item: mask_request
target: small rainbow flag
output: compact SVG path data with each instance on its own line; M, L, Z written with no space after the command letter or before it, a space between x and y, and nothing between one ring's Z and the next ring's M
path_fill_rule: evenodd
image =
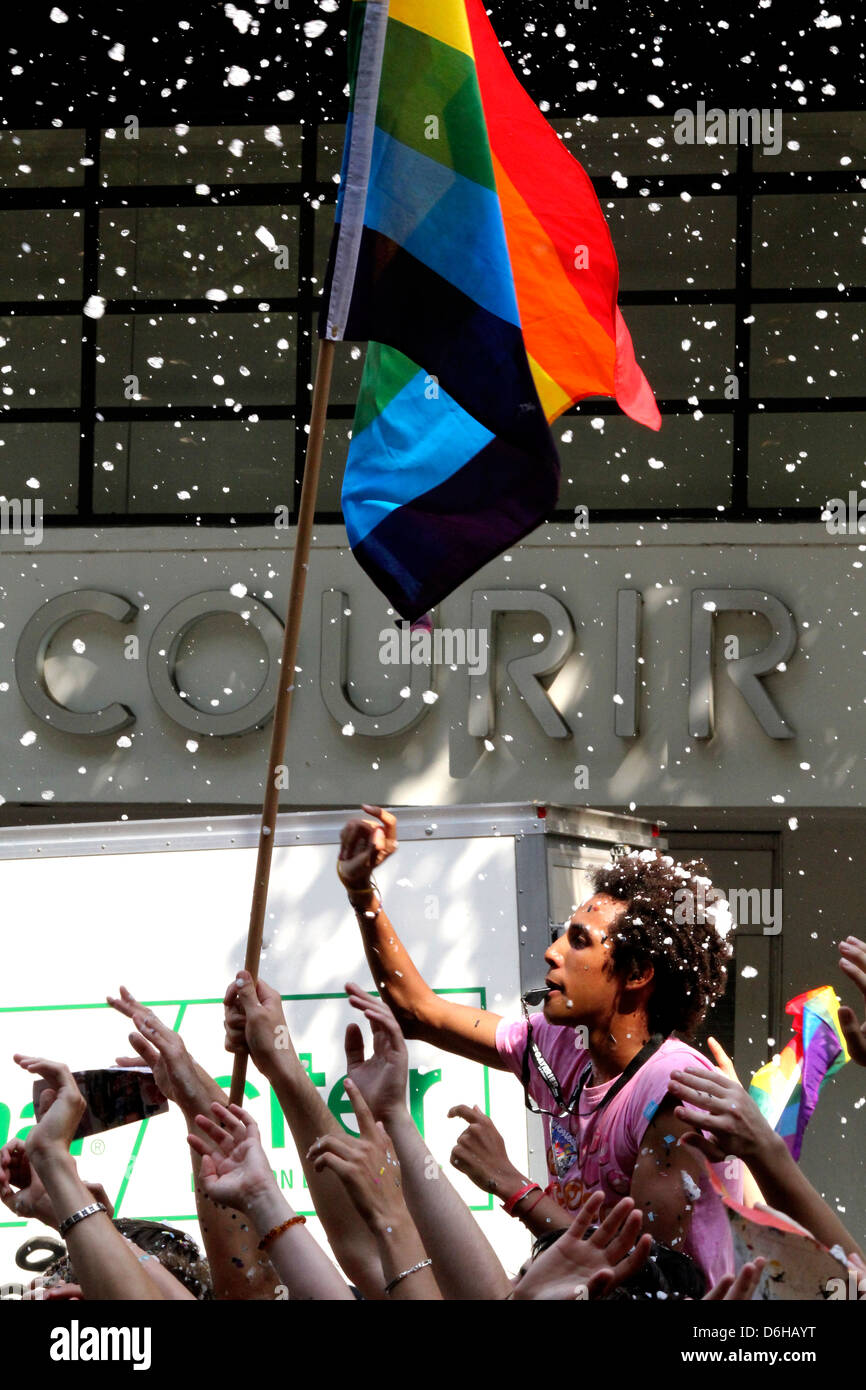
M326 339L369 343L343 486L343 513L352 552L405 619L417 619L490 560L538 526L556 506L560 467L549 423L583 396L614 396L630 417L657 430L661 419L617 304L618 267L608 228L591 182L514 76L480 0L352 0L349 36L351 101L334 233L319 332Z
M799 1160L805 1128L814 1111L822 1085L850 1059L838 1017L839 1001L832 986L824 986L803 993L786 1003L786 1013L793 1016L793 1035L780 1054L756 1072L751 1081L749 1092L765 1119L783 1138L795 1160Z

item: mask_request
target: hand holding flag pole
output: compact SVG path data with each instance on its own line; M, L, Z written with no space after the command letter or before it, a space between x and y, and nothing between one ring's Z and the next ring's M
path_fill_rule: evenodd
M304 595L307 576L335 346L333 342L323 341L320 345L313 395L310 426L297 526L291 584L281 660L281 677L274 714L268 768L259 837L255 878L244 966L256 981L258 976L272 856L279 802L277 770L284 758L292 706ZM230 1095L231 1103L241 1105L244 1097L247 1052L237 1052L234 1058Z

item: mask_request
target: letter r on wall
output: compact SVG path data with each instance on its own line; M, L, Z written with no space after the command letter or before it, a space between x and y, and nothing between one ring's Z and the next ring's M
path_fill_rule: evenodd
M574 629L570 613L558 599L544 592L517 590L475 590L471 600L471 628L489 633L488 647L494 649L493 623L496 614L514 612L541 614L547 621L551 630L547 642L531 654L512 658L507 661L507 671L519 693L546 735L551 738L568 738L571 732L538 677L552 675L560 669L571 652L574 642ZM494 675L495 662L490 660L484 673L471 674L469 679L470 701L467 729L472 738L486 738L495 727Z
M761 614L769 622L773 635L768 645L757 653L728 660L723 667L746 701L765 733L773 739L791 739L796 733L784 719L768 695L759 677L768 674L790 658L796 646L797 628L792 612L776 597L756 589L697 589L692 593L689 704L689 730L692 738L711 739L714 731L714 700L713 663L714 617L717 612L749 612Z

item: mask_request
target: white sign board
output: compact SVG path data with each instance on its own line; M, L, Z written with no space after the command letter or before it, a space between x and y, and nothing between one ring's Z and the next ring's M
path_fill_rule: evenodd
M214 830L215 848L171 850L171 826L152 852L128 852L132 825L81 852L66 829L64 853L48 842L39 858L0 858L0 878L8 932L14 941L0 984L0 1139L25 1132L32 1122L31 1078L11 1060L16 1051L65 1061L74 1069L113 1065L116 1057L129 1053L129 1023L103 1002L124 983L181 1034L202 1065L227 1085L232 1059L223 1049L222 996L242 960L256 853L251 847L227 847L225 833ZM513 1017L519 1009L518 925L513 838L478 838L405 843L379 877L390 915L430 985L451 997ZM354 1121L342 1090L345 1025L358 1019L342 992L347 979L373 989L357 926L335 873L336 846L320 844L283 847L276 844L261 974L283 993L291 1035L325 1101L352 1127ZM173 1105L170 1113L85 1140L78 1162L82 1178L103 1183L122 1216L164 1219L197 1233L184 1122ZM446 1163L462 1122L445 1118L455 1103L476 1104L492 1116L517 1167L527 1170L526 1118L520 1086L509 1076L413 1042L409 1043L413 1110L438 1161ZM296 1211L312 1212L298 1156L269 1086L251 1064L248 1073L248 1105L260 1127L277 1177ZM454 1184L472 1207L507 1268L516 1270L529 1249L525 1232L452 1168ZM16 1249L42 1226L16 1221L4 1208L0 1225L0 1282L23 1279L13 1262Z

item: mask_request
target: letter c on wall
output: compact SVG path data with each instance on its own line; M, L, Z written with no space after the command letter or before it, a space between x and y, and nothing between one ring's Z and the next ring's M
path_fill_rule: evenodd
M128 600L104 591L86 589L59 596L44 603L25 625L17 644L14 663L16 679L22 698L36 716L61 732L78 735L97 735L114 734L135 722L136 715L124 704L114 703L94 711L72 711L49 695L44 670L47 650L56 633L69 622L86 615L99 614L121 623L129 623L137 616L138 608Z

